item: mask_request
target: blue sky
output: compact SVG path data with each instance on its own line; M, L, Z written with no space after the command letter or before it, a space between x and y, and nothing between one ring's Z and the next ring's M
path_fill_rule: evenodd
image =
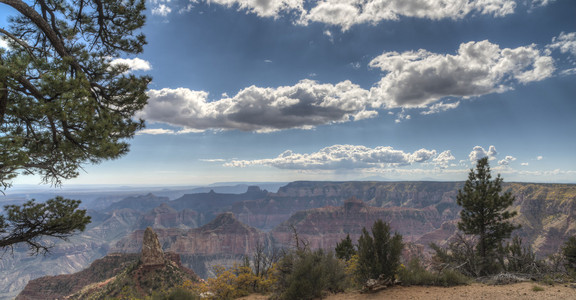
M149 104L139 115L148 125L131 142L131 152L123 158L84 168L86 172L64 184L200 184L235 181L351 180L374 178L393 180L465 180L476 159L489 155L492 169L509 181L550 182L576 182L576 1L568 0L440 0L334 0L314 1L292 0L215 0L209 1L153 0L147 2L147 24L144 29L148 42L143 55L123 58L135 73L154 76L149 91ZM40 179L20 176L14 183L38 183Z

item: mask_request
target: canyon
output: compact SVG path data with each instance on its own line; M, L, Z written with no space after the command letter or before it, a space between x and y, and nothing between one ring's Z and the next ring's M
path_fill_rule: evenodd
M355 242L364 227L369 228L377 218L389 222L392 229L403 235L405 241L424 252L431 241L442 245L455 233L459 210L455 199L462 182L315 182L302 181L289 183L279 188L277 192L270 192L252 185L242 193L220 193L213 190L177 196L173 198L152 194L132 195L111 203L103 208L88 210L94 220L84 232L73 237L68 241L55 241L51 254L44 257L28 256L24 248L15 247L13 253L4 255L0 261L0 294L13 298L30 280L48 275L68 274L80 271L107 254L126 254L140 252L145 227L152 227L157 234L162 250L179 254L182 265L193 270L201 277L211 276L211 266L215 264L228 265L253 253L256 247L285 248L292 246L295 232L313 248L331 249L348 233ZM523 227L515 232L542 258L557 252L567 237L576 234L576 184L505 183L502 190L511 192L517 197L511 209L519 211L513 222Z

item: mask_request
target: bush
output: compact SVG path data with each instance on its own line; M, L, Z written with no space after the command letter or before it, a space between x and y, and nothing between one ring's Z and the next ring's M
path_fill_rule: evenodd
M565 243L563 248L562 249L562 253L566 262L566 268L572 272L576 273L576 236L571 236Z
M461 234L457 233L453 239L448 244L446 248L443 248L433 243L429 245L435 252L433 259L433 267L437 270L454 269L469 277L477 277L480 275L481 267L481 261L475 250L476 239L473 237L468 237Z
M429 245L435 252L433 259L436 269L440 270L447 268L456 269L466 276L477 277L489 270L491 275L503 271L512 273L539 274L545 271L546 267L544 262L536 259L535 255L529 246L522 246L522 239L516 236L509 242L505 246L501 246L495 254L497 259L493 259L491 264L487 265L482 265L482 261L475 249L476 239L457 234L448 244L446 248L442 248L434 244Z
M274 298L283 299L312 299L321 297L323 292L327 291L332 292L340 292L344 290L346 281L345 267L342 262L335 258L331 252L327 252L320 250L313 251L300 249L287 253L279 262L276 271L276 286Z
M537 292L544 291L544 288L536 285L535 284L532 288L532 292L533 291Z
M434 274L425 269L420 263L419 259L416 258L411 260L405 267L402 265L399 270L398 275L399 282L403 285L434 285L435 278Z
M152 297L153 300L196 300L201 298L196 294L194 293L193 292L181 287L178 287L173 289L166 294L154 295Z
M196 284L187 284L185 287L197 293L206 296L203 298L214 299L234 299L245 296L255 292L267 292L271 284L271 282L269 278L261 276L256 276L251 268L245 263L244 265L236 264L231 269L226 269L221 266L215 266L214 270L216 277L207 279L206 281Z
M470 278L464 275L458 271L453 269L447 269L440 271L438 275L437 284L435 285L444 286L449 286L464 285L469 284L470 280Z
M470 279L458 271L451 269L447 269L436 272L427 270L420 262L418 259L412 259L406 267L401 267L398 273L398 277L402 285L420 285L443 286L449 286L464 285L469 283Z

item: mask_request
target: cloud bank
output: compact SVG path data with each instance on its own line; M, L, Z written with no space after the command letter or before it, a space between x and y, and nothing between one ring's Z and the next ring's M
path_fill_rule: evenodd
M225 166L234 167L267 166L283 169L300 170L327 170L350 169L386 168L405 166L411 165L417 163L424 163L433 162L436 164L443 164L455 159L451 155L449 151L445 151L438 155L436 150L421 149L412 153L383 146L372 148L359 145L334 145L322 149L317 152L311 153L296 153L290 150L287 150L275 158L254 160L235 160L225 164Z
M449 149L441 152L424 148L412 152L408 152L387 146L380 146L372 148L361 145L342 145L338 144L323 148L316 152L308 153L297 153L291 150L287 150L274 158L269 158L250 160L232 160L223 165L227 167L236 167L243 168L261 166L270 167L287 170L306 171L326 171L355 170L363 172L381 172L387 170L403 170L417 172L427 172L435 170L435 172L454 171L463 172L468 170L461 168L467 164L465 160L459 164L455 164L456 158ZM475 146L468 156L471 166L475 165L478 159L486 157L494 161L498 155L495 146L491 145L487 151L482 146ZM504 159L498 161L496 169L510 171L509 165L518 159L507 154ZM224 160L214 160L219 162Z
M234 8L266 18L274 18L289 17L294 19L294 23L304 26L314 22L339 27L344 31L355 25L362 24L377 24L383 21L395 21L405 17L439 20L446 19L458 20L469 16L480 15L487 15L495 17L503 17L514 13L519 4L529 8L547 5L553 1L545 0L519 1L515 0L445 0L441 1L427 0L323 0L310 2L302 0L217 0L201 1L193 0L192 3L202 2L221 5L230 8ZM152 14L167 16L171 11L168 5L170 0L152 0Z
M499 45L486 41L462 43L455 54L445 54L433 53L423 49L404 52L386 52L373 59L369 64L370 68L382 70L385 74L369 91L347 80L336 84L324 84L308 79L303 80L292 86L281 86L276 88L251 86L243 89L233 96L210 101L206 91L193 91L185 88L153 90L148 91L149 103L138 116L148 121L168 124L196 131L211 130L235 130L265 132L296 128L309 129L322 125L355 121L376 117L379 110L401 108L415 108L424 109L423 114L431 114L457 108L460 102L443 102L446 98L467 99L491 93L505 92L512 89L517 85L543 80L551 76L555 70L554 61L547 51L540 50L534 45L503 49ZM410 119L410 115L404 110L397 115L396 122ZM137 61L125 62L137 65Z

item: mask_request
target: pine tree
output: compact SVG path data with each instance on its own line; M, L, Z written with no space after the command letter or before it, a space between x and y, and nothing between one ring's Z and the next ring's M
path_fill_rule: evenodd
M145 21L145 9L144 0L61 0L24 1L20 0L0 0L0 9L9 9L13 14L9 20L10 26L0 29L0 38L7 42L9 48L0 48L0 187L9 188L12 180L21 173L40 175L45 183L60 184L62 180L76 177L82 166L120 157L128 152L129 146L126 140L133 137L136 131L143 127L143 121L134 119L136 112L142 109L147 102L146 90L151 78L130 73L127 65L113 64L113 60L142 52L145 38L139 31Z
M465 183L463 189L459 190L457 197L457 204L462 207L460 214L461 219L458 224L458 228L466 234L477 236L478 240L476 247L477 253L481 260L480 275L485 275L491 273L495 262L496 252L499 248L502 248L502 241L510 236L513 230L520 228L509 221L517 213L506 210L511 206L515 199L510 192L502 194L502 179L499 174L496 179L492 180L488 158L483 158L477 161L476 171L471 168L468 179Z
M46 253L49 252L51 245L47 243L44 237L53 237L62 239L66 239L77 231L83 231L90 222L91 217L86 215L86 210L82 209L78 209L80 201L76 200L65 199L60 196L42 203L37 203L32 199L21 206L13 205L9 205L5 206L6 215L0 215L0 249L13 246L14 244L21 243L27 244L32 254Z
M377 220L372 227L372 236L364 227L361 236L358 241L358 275L360 282L364 282L368 279L377 279L382 276L386 279L393 279L400 265L400 257L403 247L402 236L396 232L392 237L390 233L390 226L381 220Z
M145 22L145 0L40 0L36 1L0 0L0 9L10 11L9 26L0 28L0 38L8 44L7 48L0 47L0 192L11 186L12 180L21 174L41 176L43 182L58 185L64 180L76 177L84 164L93 164L120 157L128 152L129 146L126 140L132 138L145 123L133 117L147 104L146 90L151 77L133 75L126 64L113 64L114 59L141 53L146 42L140 31ZM84 210L78 209L79 202L58 197L45 203L28 202L21 206L7 206L4 215L0 215L0 249L19 243L26 243L34 253L47 252L49 248L42 240L43 236L65 238L78 231L82 231L90 221Z

